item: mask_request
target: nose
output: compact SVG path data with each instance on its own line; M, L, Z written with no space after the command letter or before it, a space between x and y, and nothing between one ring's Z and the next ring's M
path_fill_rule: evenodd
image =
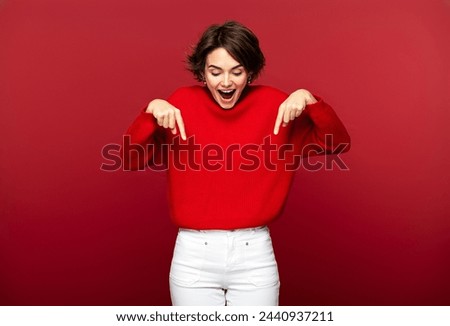
M225 73L222 82L222 86L225 88L230 87L232 84L232 82L229 74Z

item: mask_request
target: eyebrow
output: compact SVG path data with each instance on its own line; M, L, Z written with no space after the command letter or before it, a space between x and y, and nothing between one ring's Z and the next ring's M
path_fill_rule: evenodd
M220 70L224 70L223 69L217 66L213 65L209 65L208 68L212 68ZM231 70L237 69L238 68L243 67L242 64L238 64L240 65L237 65L231 68Z

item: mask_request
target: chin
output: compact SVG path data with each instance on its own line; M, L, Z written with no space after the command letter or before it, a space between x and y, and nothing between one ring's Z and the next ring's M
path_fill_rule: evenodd
M225 110L229 110L233 108L235 104L236 103L228 104L220 104L219 102L220 107Z

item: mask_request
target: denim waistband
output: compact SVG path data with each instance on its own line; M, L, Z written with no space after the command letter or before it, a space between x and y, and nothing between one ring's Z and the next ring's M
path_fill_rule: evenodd
M268 227L264 225L264 226L253 227L249 228L245 228L226 230L220 230L214 229L202 230L183 228L179 228L179 231L197 233L211 234L218 233L243 233L257 231L263 231L268 230Z

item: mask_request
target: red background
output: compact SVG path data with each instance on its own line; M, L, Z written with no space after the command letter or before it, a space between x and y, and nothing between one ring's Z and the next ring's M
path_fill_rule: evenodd
M351 171L299 171L282 218L271 226L282 282L280 303L284 305L450 305L450 274L449 165L449 114L450 1L349 0L269 1L215 1L22 0L0 2L0 127L1 155L0 304L7 305L169 305L168 274L176 231L168 216L165 175L157 172L109 173L100 171L102 146L117 142L140 109L154 97L166 98L177 87L195 83L183 64L185 54L206 26L233 18L249 26L259 36L268 63L259 83L269 84L289 92L303 87L325 98L336 110L352 135L353 149L342 156Z

